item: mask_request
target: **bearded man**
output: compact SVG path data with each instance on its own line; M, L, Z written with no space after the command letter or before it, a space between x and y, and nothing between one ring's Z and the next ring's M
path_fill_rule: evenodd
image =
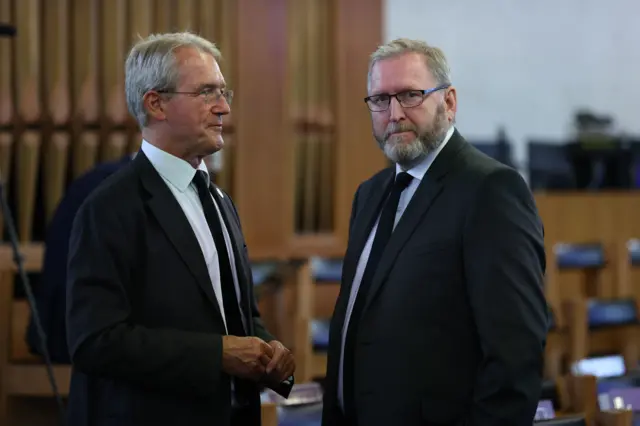
M400 39L379 47L371 56L365 102L371 112L373 135L393 165L360 185L353 200L347 252L344 259L341 290L331 323L322 425L376 426L442 424L530 426L533 422L541 386L548 317L543 285L545 258L542 224L531 192L518 172L488 157L469 145L454 127L457 104L456 88L451 84L449 67L442 51L421 41Z

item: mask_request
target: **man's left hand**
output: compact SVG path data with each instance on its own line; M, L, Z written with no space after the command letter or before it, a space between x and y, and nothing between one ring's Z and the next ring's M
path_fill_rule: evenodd
M269 363L266 368L266 374L270 382L278 384L288 379L292 376L295 370L295 361L289 349L288 349L280 342L276 340L273 340L268 343L273 349L273 355Z

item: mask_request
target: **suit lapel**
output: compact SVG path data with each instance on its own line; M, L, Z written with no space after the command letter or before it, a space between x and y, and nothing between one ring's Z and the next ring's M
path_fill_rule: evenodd
M220 192L214 198L220 209L224 222L226 228L229 233L234 256L236 271L241 297L240 305L242 306L242 311L245 318L245 329L249 327L249 330L244 330L248 333L252 332L249 319L251 316L251 309L248 289L250 281L248 275L248 265L245 265L244 252L244 247L240 247L240 243L244 240L240 229L235 219L235 215L230 204L230 200ZM219 191L217 185L212 185L212 191Z
M383 204L389 194L395 174L394 169L390 169L382 175L377 183L372 182L371 189L365 195L364 202L358 209L358 216L354 222L354 228L352 232L352 242L348 247L345 257L345 268L343 276L342 284L346 286L346 290L350 289L357 267L358 262L367 241L370 235L372 228L380 213Z
M441 192L444 186L444 177L450 171L453 162L460 149L463 147L464 141L456 130L446 145L436 158L423 178L390 238L388 244L383 253L369 290L363 310L365 312L379 291L389 272L402 248L412 235L415 229L420 223Z
M177 252L191 272L201 288L213 305L215 310L221 315L218 303L212 285L203 254L196 236L180 205L144 153L140 151L134 160L134 164L139 173L143 184L151 196L147 202L148 206Z

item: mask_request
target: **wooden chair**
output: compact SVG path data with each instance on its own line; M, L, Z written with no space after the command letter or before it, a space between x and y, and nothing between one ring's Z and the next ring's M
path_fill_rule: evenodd
M567 318L570 344L570 360L572 364L593 355L622 354L624 358L627 371L636 370L640 356L640 341L638 340L640 327L637 305L633 298L624 298L620 299L592 299L565 301L564 306Z
M633 412L625 409L621 410L601 410L598 403L597 384L597 379L592 375L578 376L569 374L562 377L556 382L557 389L561 403L559 409L556 413L556 421L535 422L534 425L566 425L562 422L579 417L584 418L584 425L589 426L633 426Z
M297 375L302 383L325 377L326 372L329 325L340 289L342 261L333 259L312 258L297 269L297 293L295 301L296 305L295 354L297 362Z
M0 349L0 416L0 425L8 424L10 417L10 408L9 399L15 397L53 397L53 392L50 385L45 366L41 359L30 354L25 343L26 330L30 315L30 309L26 300L17 300L14 296L14 290L16 271L11 247L5 245L0 247ZM31 244L20 247L24 258L25 271L30 272L40 272L42 267L43 251L43 246L38 244ZM70 367L63 365L54 365L53 370L59 390L63 396L68 395L70 380Z
M552 246L552 259L547 268L547 291L551 304L555 307L559 307L564 300L570 299L594 297L614 297L613 277L605 275L609 272L606 268L612 257L611 250L603 244L598 242L574 243L559 242Z
M619 241L616 247L617 281L617 295L620 297L634 297L636 301L640 301L640 239L633 238Z
M552 307L550 310L550 327L547 336L547 341L545 349L544 368L544 377L549 380L557 380L563 375L568 373L566 366L569 354L569 345L568 334L566 326L559 325L555 311Z

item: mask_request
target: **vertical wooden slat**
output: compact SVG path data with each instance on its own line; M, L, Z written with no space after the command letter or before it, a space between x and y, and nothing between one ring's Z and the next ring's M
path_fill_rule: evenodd
M173 0L155 0L154 3L153 24L154 32L158 33L174 31L175 13L176 2Z
M194 0L179 0L176 5L176 9L174 11L176 18L176 31L187 31L197 33L198 31L195 18L196 6Z
M118 125L124 124L128 116L124 92L124 71L123 64L126 56L125 49L128 42L126 22L127 22L127 5L126 0L110 0L102 2L102 34L101 51L102 91L106 116L111 123Z
M98 159L99 139L99 133L92 131L87 131L82 133L76 141L74 146L73 161L73 173L76 178L83 174L96 165Z
M317 199L319 167L319 153L318 138L315 120L319 97L318 82L320 72L317 57L318 26L317 17L317 5L315 0L305 0L305 21L304 34L305 44L303 60L305 61L305 74L306 97L304 101L304 121L306 129L305 137L305 156L304 160L305 166L304 209L304 227L307 232L317 232L317 218L318 206Z
M36 190L41 143L41 136L40 132L34 131L28 131L23 134L19 141L17 149L17 205L16 221L18 224L18 234L20 242L29 242L31 239L35 205Z
M10 181L13 150L14 135L8 132L0 132L0 177L6 197L8 198L10 189L12 186ZM0 239L4 238L4 219L3 214L0 210Z
M128 2L129 9L128 13L129 31L130 36L127 41L128 45L124 48L128 51L130 45L137 41L139 37L142 38L147 37L152 31L152 15L153 9L152 7L154 3L152 0L137 0Z
M73 34L72 38L73 48L73 74L72 78L74 98L74 115L79 122L97 123L99 114L98 65L98 32L99 28L98 13L98 0L74 0L70 3L73 10Z
M217 23L220 18L219 13L222 8L221 4L222 2L218 0L199 0L196 6L197 7L198 33L203 37L219 46L222 50L218 33L220 29ZM228 59L227 52L223 50L223 54L227 60ZM226 78L226 69L222 69Z
M15 75L17 94L17 108L23 121L30 123L37 122L41 117L41 103L40 66L41 54L40 33L41 29L40 22L41 13L39 0L20 0L15 2L16 20L16 25L19 30L16 38Z
M220 64L228 88L235 89L236 75L235 59L237 54L237 36L236 32L237 12L235 0L218 0L211 2L212 6L205 7L206 0L201 0L200 10L210 16L205 20L201 21L201 29L204 30L204 26L211 22L212 30L206 30L207 38L216 44L221 51L223 58ZM231 197L235 197L236 185L235 173L239 172L236 162L237 153L240 148L236 135L231 132L235 132L234 117L237 104L235 100L231 107L231 113L223 118L224 134L225 145L221 153L222 173L225 177L226 189Z
M332 87L333 74L330 45L332 37L332 23L330 19L330 2L322 0L315 0L319 3L317 16L320 34L317 51L318 65L321 69L319 76L319 107L316 119L319 125L320 151L319 159L320 163L319 172L319 180L320 184L319 193L319 233L333 232L333 225L335 186L334 176L335 172L334 155L335 150L333 142L333 106L332 99L334 91Z
M14 90L12 82L13 75L12 62L13 42L5 36L0 39L0 126L9 124L13 118L14 112L14 106L12 97ZM8 23L14 21L11 19L12 13L11 0L0 0L0 22Z
M46 96L47 114L51 119L54 125L60 125L69 122L71 107L71 97L69 85L69 29L69 12L70 0L45 0L44 5L44 61L45 65L44 77Z
M45 199L45 213L47 222L51 219L64 193L68 163L68 155L70 143L70 138L68 133L64 132L57 132L52 135L46 147L46 155L44 159L44 170L45 176L44 183L45 189L44 193Z
M107 139L103 146L101 159L105 162L108 161L115 161L120 159L124 156L127 151L128 143L129 141L126 133L121 131L117 131L110 134Z
M305 36L306 18L306 1L293 0L288 3L289 12L288 29L290 36L288 40L288 56L287 67L291 72L290 99L288 103L288 113L294 141L294 163L295 177L292 183L294 198L295 219L294 228L296 233L304 232L306 226L305 213L305 168L306 139L303 125L306 119L305 101L307 90L305 77L306 73L305 48L306 40Z

